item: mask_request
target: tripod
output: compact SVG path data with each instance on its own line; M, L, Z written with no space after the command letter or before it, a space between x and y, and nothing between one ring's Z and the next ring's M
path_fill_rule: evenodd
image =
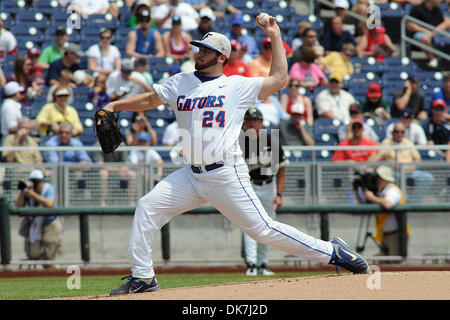
M375 239L372 234L369 230L370 225L370 221L372 217L373 214L362 214L360 221L360 224L357 237L357 243L356 250L358 253L362 253L364 251L367 241L368 238L372 239L372 240L377 246L380 250L382 252L386 252L386 248L385 245L376 240ZM364 233L364 236L361 235Z

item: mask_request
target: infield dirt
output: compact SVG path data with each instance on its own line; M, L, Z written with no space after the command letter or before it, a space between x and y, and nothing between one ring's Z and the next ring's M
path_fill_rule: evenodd
M371 274L359 275L344 274L340 276L336 275L328 275L294 278L268 280L242 283L232 283L219 285L163 289L157 292L111 296L106 295L69 298L70 299L95 300L450 300L450 271L421 271L419 272L376 272Z

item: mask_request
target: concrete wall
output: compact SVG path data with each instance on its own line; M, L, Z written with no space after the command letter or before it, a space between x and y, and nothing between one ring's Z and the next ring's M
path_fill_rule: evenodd
M229 265L244 264L241 255L241 232L231 224L221 215L201 215L185 214L175 218L170 222L171 256L170 265ZM103 262L98 265L111 266L118 262L127 265L127 250L132 220L132 216L89 216L91 256L91 262ZM446 241L448 237L450 224L450 214L442 213L409 213L408 217L412 232L409 244L409 256L418 256L428 253L450 254L450 244ZM360 216L340 214L330 214L330 237L339 236L355 248L360 221ZM63 241L63 254L56 260L65 261L80 261L80 248L79 225L78 217L66 217L63 222L64 226ZM281 214L276 218L281 222L289 224L315 237L320 237L319 220L319 214L304 215L286 214ZM12 259L16 261L26 258L23 249L23 238L19 236L17 232L20 221L19 217L13 216L11 220L12 230ZM161 237L157 236L153 257L156 266L163 265L161 246ZM271 249L269 258L273 264L281 264L286 254L276 249ZM368 240L364 255L369 257L377 253L377 248L373 242ZM374 222L372 217L370 231L374 232Z

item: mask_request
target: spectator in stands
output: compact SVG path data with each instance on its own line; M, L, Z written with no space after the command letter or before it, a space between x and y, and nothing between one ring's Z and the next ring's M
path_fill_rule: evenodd
M355 53L355 47L350 43L343 44L340 52L332 52L327 55L323 58L323 62L328 66L329 70L333 73L337 73L344 77L352 75L354 73L354 69L351 60Z
M143 132L147 132L150 137L150 145L156 145L158 141L157 140L157 135L155 131L152 127L147 117L144 112L134 112L131 120L131 124L130 128L126 130L125 135L125 141L128 146L133 146L138 145L138 137L139 133Z
M255 40L251 35L247 34L243 34L242 30L245 28L244 25L243 14L235 14L232 16L231 27L231 31L226 34L226 38L237 40L242 46L244 42L247 48L247 54L241 59L248 64L254 59L258 57L261 53Z
M216 32L216 30L213 25L214 21L216 21L216 17L213 12L210 8L204 8L200 10L199 14L200 18L200 22L198 28L189 31L192 38L193 39L199 39L203 38L203 36L209 32Z
M69 97L67 102L69 105L73 104L74 100L74 96L72 86L75 86L72 82L73 74L69 70L65 69L63 70L62 70L59 78L57 83L51 86L48 91L47 98L47 103L52 102L54 102L54 95L55 89L59 87L59 86L63 86L67 88L70 92Z
M26 56L18 56L15 61L13 74L12 73L6 77L7 82L14 81L18 83L23 88L24 98L21 102L26 106L30 105L32 99L36 96L42 94L42 87L39 86L37 82L33 80L33 76L31 74L32 64L30 59Z
M158 164L157 168L157 172L153 180L160 181L162 177L163 170L162 163L163 165L163 160L159 154L152 148L147 148L149 149L145 151L135 150L130 151L129 158L129 162L133 164L143 163L150 164L154 163ZM141 131L137 137L137 146L150 146L151 140L150 136L146 131Z
M30 76L32 81L36 82L38 86L42 88L43 87L45 86L45 80L42 68L39 64L38 62L40 55L41 51L37 48L32 48L27 51L27 55L28 57L31 61L32 66L29 73Z
M28 259L37 260L54 260L56 256L61 255L61 240L62 226L60 221L57 216L26 216L23 220L27 222L21 225L26 229L21 231L20 234L25 237L25 251ZM40 207L51 208L55 206L55 190L52 184L45 182L44 173L40 170L33 170L29 176L31 185L19 180L19 193L15 205L18 207ZM43 267L47 269L54 267L49 264L44 264Z
M100 43L92 45L87 51L86 55L88 58L88 70L93 73L103 73L107 75L116 70L120 70L121 56L119 49L115 46L111 44L113 37L113 32L109 29L102 29L99 35L100 39Z
M390 111L390 107L384 99L382 95L382 91L381 86L377 83L371 83L368 87L366 97L361 106L362 111L364 116L368 118L371 118L381 125L385 122L384 121L391 118Z
M148 0L139 0L134 3L133 8L133 14L129 19L127 23L128 27L133 29L138 28L139 24L138 18L144 10L145 11L151 12L152 3ZM155 26L156 28L156 23Z
M18 128L16 132L8 135L5 139L3 143L3 147L37 147L38 145L34 138L30 137L31 129L31 121L28 117L18 118ZM41 154L39 150L24 150L20 151L2 151L2 158L4 162L12 162L25 164L42 163L42 158Z
M312 103L310 99L300 93L301 83L298 78L290 78L288 86L288 92L282 94L280 98L280 102L282 109L290 115L293 111L294 113L302 115L302 119L305 120L307 125L313 126L314 122Z
M391 40L384 27L379 28L374 28L369 30L361 39L356 48L359 57L375 57L378 62L384 62L386 57L396 56L395 48Z
M163 135L162 140L163 145L169 147L176 147L171 150L170 155L172 162L176 164L186 164L188 163L187 159L183 155L181 144L181 138L180 133L178 129L178 124L176 120L168 125L164 131Z
M146 60L144 59L137 59L134 64L135 66L135 71L139 73L143 76L145 80L148 85L153 85L154 82L153 79L152 75L150 74L148 65Z
M355 39L357 43L363 34L363 31L359 22L360 21L348 14L349 9L350 5L348 0L334 0L335 8L335 14L340 17L343 23L343 30L349 31L350 33Z
M191 53L190 46L191 48L190 42L192 39L190 34L182 30L181 22L181 18L178 16L172 16L172 26L171 30L166 32L162 35L162 39L164 50L164 55L168 56L173 58L179 63L185 59L190 57Z
M250 72L252 77L264 77L269 75L271 63L272 56L272 52L271 39L267 37L263 39L261 49L261 55L253 60L249 63Z
M279 126L280 132L280 140L282 145L311 146L315 145L315 142L313 138L313 131L312 127L308 125L304 119L304 114L301 112L296 110L292 110L289 122L281 122Z
M0 66L0 88L3 88L6 84L6 78Z
M53 61L50 65L47 76L46 81L46 85L51 86L58 83L58 80L62 70L67 69L73 73L78 70L81 69L78 63L79 58L84 56L83 52L77 44L73 43L69 43L66 47L63 57L57 60Z
M319 43L317 39L317 33L314 29L310 28L306 28L303 32L301 37L302 41L302 44L298 48L294 50L292 57L292 63L299 62L299 60L300 62L302 49L305 47L309 47L314 49L316 53L317 56L323 56L324 52L323 48ZM318 65L317 61L316 62Z
M4 24L2 19L0 17L0 65L5 60L8 54L17 55L18 52L17 41L14 35L9 31L4 28Z
M209 8L211 8L215 15L217 17L220 19L224 18L227 14L240 14L243 12L232 5L230 3L228 0L206 0L205 3Z
M111 99L113 101L136 95L142 93L151 91L152 87L146 83L146 81L143 75L135 71L134 63L132 59L123 59L121 63L121 70L112 72L107 78L106 83L107 93Z
M322 91L317 95L315 103L319 117L323 117L340 120L343 124L350 124L350 117L349 108L355 101L354 97L348 92L342 89L343 84L342 83L343 79L341 74L330 74L328 88Z
M400 116L400 120L399 121L403 124L405 128L405 132L404 137L410 140L416 145L426 145L427 141L425 133L422 127L418 124L413 121L413 115L411 109L405 109ZM386 127L386 138L392 138L392 133L395 123L392 123Z
M445 118L447 106L444 100L438 99L433 102L431 108L431 117L420 124L424 130L428 140L428 145L450 145L450 125ZM441 151L444 155L445 160L448 162L450 161L450 149Z
M73 107L67 104L70 93L70 91L67 86L58 86L54 92L54 102L51 102L44 105L36 117L40 127L39 135L42 136L56 134L60 131L60 124L64 122L68 122L72 124L71 134L78 137L83 131L83 127L80 121L77 110Z
M241 60L241 58L245 53L246 49L242 48L239 42L234 39L230 41L231 45L231 53L228 61L223 70L224 75L228 76L235 75L239 75L247 77L251 77L251 72L249 67L246 63Z
M17 132L18 128L18 121L22 116L22 104L19 102L24 99L23 88L16 82L12 81L7 83L4 88L4 98L1 109L1 131L3 140L9 134Z
M450 106L450 72L444 72L443 81L443 86L438 90L433 92L432 103L436 100L441 99L445 101L447 106ZM450 120L450 110L448 107L446 112L445 115L446 120Z
M255 104L255 108L259 110L264 116L264 120L269 122L272 126L278 127L281 120L290 118L289 116L282 108L278 98L276 95L269 96L259 103Z
M157 28L170 29L172 24L172 16L180 16L182 23L182 30L187 31L193 30L198 28L199 20L199 13L188 3L177 0L168 0L168 3L163 3L153 8L152 13L156 22Z
M322 37L320 42L323 47L325 51L325 55L326 55L333 51L341 51L343 44L348 43L352 43L356 48L357 44L352 34L349 31L343 30L343 26L342 17L336 16L331 19L331 27L329 32L324 33Z
M55 34L55 44L44 48L40 56L38 61L40 66L44 69L48 69L51 63L59 59L63 58L65 50L65 43L69 40L69 36L67 33L66 28L61 26L56 29Z
M384 139L381 144L384 146L395 146L408 147L397 150L389 149L380 150L374 155L370 157L369 161L390 161L400 163L420 163L422 160L419 152L415 149L407 148L415 145L412 141L404 137L406 129L403 123L397 122L394 126L392 132L392 137ZM427 194L433 183L434 179L433 175L427 172L419 170L418 171L414 165L409 165L403 168L405 170L407 179L412 179L414 187L407 201L413 203L420 202Z
M107 0L94 0L96 1L88 0L71 0L70 7L68 10L72 10L72 12L76 12L80 14L84 19L87 19L89 15L103 15L107 13L112 14L117 19L119 11L115 2L111 2Z
M312 92L319 86L326 86L328 82L327 78L323 72L314 62L316 59L316 55L313 49L309 47L301 48L301 56L300 61L293 64L290 70L289 75L289 79L296 78L300 80L301 86Z
M360 0L357 4L352 6L351 10L352 12L361 16L365 18L366 19L362 21L358 19L359 28L361 31L361 35L365 35L368 31L368 29L367 22L369 17L368 12L368 7L369 3L361 3L362 1ZM357 38L359 39L355 39L358 43L361 39L361 37ZM376 2L380 3L380 0ZM381 0L384 1L386 0Z
M374 146L377 144L371 140L364 137L363 132L364 121L361 119L352 119L350 125L351 133L349 137L341 141L337 146ZM336 150L333 155L330 161L343 162L366 162L372 154L376 154L376 150Z
M305 30L309 28L311 28L311 23L307 21L300 21L298 24L298 31L294 36L294 38L291 43L291 47L294 52L295 52L297 48L298 48L303 44L302 35Z
M91 88L88 94L88 101L92 103L96 108L100 108L101 109L108 104L111 100L108 94L107 95L106 82L107 77L105 74L101 73L95 77L95 83L94 88Z
M420 81L418 76L414 73L410 73L407 80L405 82L403 88L399 90L394 93L394 101L393 105L391 109L391 116L394 118L399 118L403 111L407 108L411 110L415 119L423 119L428 118L425 109L424 111L425 96L424 92L420 88Z
M439 30L450 30L450 18L444 16L440 8L440 0L424 0L422 3L414 6L408 14L412 17L427 23L435 27ZM419 41L428 46L433 47L433 40L437 33L437 32L424 27L411 21L408 21L407 26L407 30L412 37L417 41ZM431 68L438 68L438 60L432 52L424 50L427 56L428 63L427 65Z
M130 205L134 205L136 197L136 172L132 170L125 164L128 163L128 156L127 152L120 152L120 151L108 153L104 153L100 151L98 152L94 152L91 157L94 163L105 165L99 170L100 178L100 196L99 198L101 206L105 206L106 202L108 186L112 183L108 181L111 176L116 176L122 181L126 181L126 190L121 189L121 192L125 191ZM108 166L108 163L122 163L125 165L119 166ZM94 146L99 146L98 140Z
M150 12L145 10L141 14L138 18L139 23L138 28L130 31L128 35L126 47L126 55L132 57L147 59L154 57L160 57L164 56L164 49L160 32L157 29L151 28L151 19Z
M83 147L82 142L78 139L73 137L74 128L70 122L65 121L60 123L58 127L57 134L52 137L46 142L46 146L53 147L62 146ZM81 149L82 150L68 150L62 151L62 157L60 160L58 151L48 151L44 153L44 158L46 162L55 163L92 163L92 160L88 154L85 150Z
M92 88L94 85L94 77L88 74L85 70L79 69L79 70L74 71L72 80L74 84L78 87L83 87Z
M349 111L350 111L350 119L351 117L350 124L354 121L359 120L363 121L362 138L373 141L374 143L378 144L380 139L376 132L375 132L371 126L364 122L364 117L359 102L354 102L356 103L351 104ZM351 125L347 126L340 126L338 130L338 138L340 142L347 139L351 139L353 134Z

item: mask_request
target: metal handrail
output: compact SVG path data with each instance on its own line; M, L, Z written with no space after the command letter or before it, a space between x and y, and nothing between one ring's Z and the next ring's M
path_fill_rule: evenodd
M447 54L430 46L424 44L406 35L406 30L407 22L410 21L422 26L423 27L434 31L450 39L450 32L438 29L434 26L423 21L417 19L409 15L405 15L402 19L401 24L401 55L406 57L406 42L412 44L421 48L421 49L429 51L438 56L445 59L450 61L450 55Z

